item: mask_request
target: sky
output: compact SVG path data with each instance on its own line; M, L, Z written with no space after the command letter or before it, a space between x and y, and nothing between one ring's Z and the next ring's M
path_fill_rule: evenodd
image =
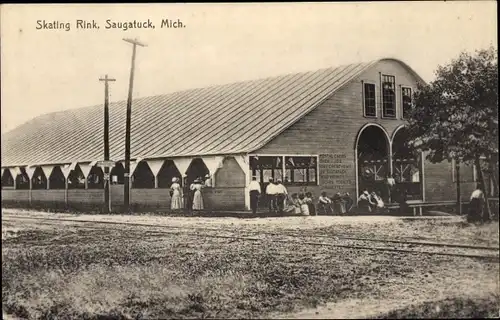
M261 78L389 57L401 59L408 64L427 81L431 81L438 66L448 63L462 51L472 52L491 46L497 47L497 1L449 1L445 2L382 2L199 4L126 4L0 5L1 73L1 132L6 132L39 115L69 109L102 104L104 100L104 84L98 80L106 74L116 79L110 86L110 101L127 100L132 48L123 38L136 38L148 46L137 48L136 67L133 94L134 98L172 92L187 89ZM105 29L107 19L118 22L151 20L156 29ZM71 29L37 29L37 20L69 22ZM97 22L99 29L76 29L77 19ZM184 23L184 28L160 28L162 18Z

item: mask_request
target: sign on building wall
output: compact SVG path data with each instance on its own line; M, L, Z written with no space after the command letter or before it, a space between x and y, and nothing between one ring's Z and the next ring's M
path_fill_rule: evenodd
M354 162L351 155L344 153L335 153L331 154L319 154L319 164L320 184L325 188L337 190L340 192L347 191L353 189L355 185Z

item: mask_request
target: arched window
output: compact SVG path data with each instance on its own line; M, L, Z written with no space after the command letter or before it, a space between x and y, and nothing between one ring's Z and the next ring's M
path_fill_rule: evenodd
M29 181L29 177L27 173L26 174L26 169L23 167L20 168L20 173L17 175L16 180L16 189L23 190L28 190L30 187Z
M155 184L155 178L146 161L143 161L139 162L132 176L132 188L154 188Z
M94 165L91 169L87 178L88 188L89 189L103 189L104 187L104 174L100 166Z
M32 188L35 189L47 189L47 179L41 167L36 167L32 179Z
M5 169L2 175L2 181L1 179L2 188L5 187L14 187L14 179L9 169Z
M111 184L124 184L124 171L125 173L124 166L119 162L118 161L112 169L111 168L110 174L111 180Z
M68 189L84 189L85 187L85 178L81 169L79 165L76 165L74 169L70 173L68 177Z
M179 182L182 186L182 176L178 169L172 160L167 160L163 163L162 167L158 173L157 177L158 181L158 188L170 188L170 187L172 183L172 179L175 177L179 178Z
M209 175L209 171L207 167L201 158L194 158L186 172L187 176L187 181L186 181L188 185L192 183L196 178L200 178L204 179L204 178L208 173Z
M60 166L55 166L49 178L49 188L52 189L65 189L65 178L61 169Z

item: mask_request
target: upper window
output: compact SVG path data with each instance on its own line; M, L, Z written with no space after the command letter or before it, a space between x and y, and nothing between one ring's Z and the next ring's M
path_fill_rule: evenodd
M364 115L367 116L371 116L375 117L376 115L376 107L375 88L375 84L369 83L364 83Z
M412 105L412 89L408 87L402 87L402 105L403 117L404 119L408 119L409 113L411 111Z
M396 117L396 94L395 77L387 75L382 75L382 90L383 112L383 117L394 118Z

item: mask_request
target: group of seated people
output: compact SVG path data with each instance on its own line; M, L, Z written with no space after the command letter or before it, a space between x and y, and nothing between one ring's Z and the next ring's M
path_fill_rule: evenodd
M369 213L375 213L384 211L385 205L382 199L375 191L369 192L366 190L359 196L358 201L358 209L360 212Z
M301 194L294 193L284 199L283 200L283 205L279 204L277 208L273 208L271 203L270 210L277 212L283 212L306 216L313 215L342 215L347 213L352 209L353 201L350 197L349 193L343 193L345 194L338 193L331 197L327 196L326 192L322 192L321 195L316 202L311 192L299 193Z

